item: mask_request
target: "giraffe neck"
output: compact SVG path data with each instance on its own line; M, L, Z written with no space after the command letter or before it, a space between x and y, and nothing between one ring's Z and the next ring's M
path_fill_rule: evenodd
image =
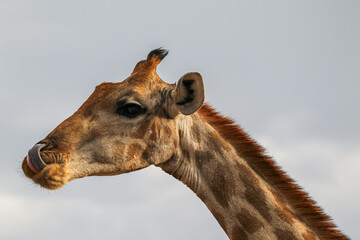
M206 205L215 217L230 239L317 239L313 231L309 228L298 214L283 200L279 192L270 185L251 168L246 159L242 158L235 148L227 141L211 126L196 114L191 116L181 116L176 119L179 133L180 143L178 150L171 159L164 163L159 165L162 169L190 187Z

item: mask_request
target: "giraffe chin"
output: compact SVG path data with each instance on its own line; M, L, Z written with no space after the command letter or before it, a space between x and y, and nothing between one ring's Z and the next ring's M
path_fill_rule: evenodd
M34 182L47 189L54 190L61 188L64 185L69 181L70 177L69 170L67 166L67 164L63 163L57 164L59 163L55 163L47 165L39 172L37 173L33 171L30 167L27 162L27 159L25 158L22 165L23 170L26 176L32 179Z

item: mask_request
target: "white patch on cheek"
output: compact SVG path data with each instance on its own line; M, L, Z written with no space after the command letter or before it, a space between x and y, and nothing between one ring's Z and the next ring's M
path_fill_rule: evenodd
M190 149L191 146L189 145L192 145L191 131L193 124L193 120L191 116L180 115L175 119L178 129L179 129L180 139L182 147L186 149Z
M87 163L85 161L76 159L77 160L73 160L68 163L68 166L70 178L69 181L70 181L74 180L78 178L85 177L86 175L87 174L83 171L80 170L84 169L84 165Z

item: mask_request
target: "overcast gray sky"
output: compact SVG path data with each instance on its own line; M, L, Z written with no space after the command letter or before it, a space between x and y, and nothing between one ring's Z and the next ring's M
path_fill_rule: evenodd
M202 202L183 184L155 167L124 175L111 177L90 177L74 181L57 191L42 190L23 176L20 165L29 148L44 137L63 120L70 116L102 81L121 81L129 75L137 62L145 58L149 51L159 46L169 49L170 53L157 69L164 82L175 83L185 72L198 71L203 75L206 89L206 100L225 115L230 116L266 148L268 153L331 215L342 230L354 239L360 239L359 217L360 213L360 110L359 106L360 74L360 1L310 0L218 1L163 1L159 0L147 1L33 1L1 0L0 5L0 160L0 239L46 239L48 235L54 240L69 239L227 239L223 231Z

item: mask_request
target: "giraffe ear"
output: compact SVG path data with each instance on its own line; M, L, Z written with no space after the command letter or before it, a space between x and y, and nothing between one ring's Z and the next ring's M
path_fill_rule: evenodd
M195 72L191 72L183 75L178 82L175 89L172 93L172 97L177 108L181 113L185 115L189 115L195 112L203 105L204 101L204 89L203 78L199 73Z

